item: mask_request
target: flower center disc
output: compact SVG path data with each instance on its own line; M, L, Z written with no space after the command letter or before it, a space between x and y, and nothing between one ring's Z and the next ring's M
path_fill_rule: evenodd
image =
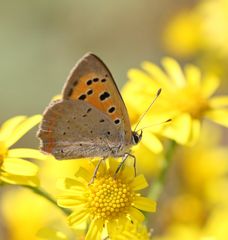
M107 220L112 220L117 218L121 215L127 212L128 209L133 201L135 194L128 185L124 183L119 179L114 179L111 175L106 177L97 178L94 182L89 188L89 201L90 211L91 215L95 218L101 218Z

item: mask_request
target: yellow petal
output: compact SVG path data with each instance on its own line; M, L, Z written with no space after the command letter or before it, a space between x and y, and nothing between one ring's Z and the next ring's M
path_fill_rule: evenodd
M11 118L6 121L3 124L0 129L0 140L3 141L9 137L12 133L15 128L22 122L26 119L26 116L17 116L12 118Z
M13 158L28 158L42 160L47 160L54 157L52 157L44 154L39 151L40 150L25 148L17 148L13 149L10 149L8 152L8 157Z
M200 120L196 119L193 119L192 124L192 129L189 141L188 140L188 145L191 146L192 146L196 143L200 136L201 128L201 124Z
M220 83L219 79L215 76L209 75L211 76L208 76L204 79L203 80L201 85L202 91L203 96L206 98L210 97L217 89L218 88Z
M155 212L156 210L156 203L155 201L144 197L136 196L133 204L134 206L135 207L141 210L151 212Z
M34 176L36 175L38 171L38 166L33 163L22 159L16 158L5 158L2 165L2 170L8 173L16 175L25 176Z
M84 203L86 200L86 199L80 196L78 196L74 194L66 194L63 196L58 196L57 199L58 197L57 203L58 205L64 208L71 208L75 207L80 208L85 207L86 204Z
M162 88L172 88L172 86L168 78L164 72L156 65L152 63L148 62L143 62L142 66L144 70L146 70L151 76L155 81L157 81Z
M103 228L103 221L101 219L97 219L92 221L89 227L89 229L85 238L85 240L88 240L101 239L101 235Z
M174 59L166 57L167 58L163 58L162 63L164 67L171 79L175 84L175 85L179 87L183 87L186 83L185 77L181 68L177 61L174 60Z
M68 239L66 235L59 231L55 229L47 227L45 227L38 231L37 236L38 237L42 239L51 240L49 239L54 240L66 240Z
M118 177L122 179L126 182L128 183L132 181L133 178L134 180L135 175L135 171L133 165L133 160L131 156L129 156L127 160L129 162L130 162L128 167L126 164L123 166L121 171L119 172ZM115 168L114 172L115 174L115 172L117 168ZM119 166L119 163L118 164Z
M133 221L137 220L135 221L140 222L144 221L145 218L141 211L140 211L137 209L133 207L131 207L128 212L130 216L130 217Z
M159 153L163 151L163 146L160 140L152 133L148 131L149 132L147 132L143 135L142 142L145 146L153 152L158 154Z
M22 122L14 129L10 137L5 140L5 143L8 148L14 144L16 142L25 134L32 128L36 125L41 121L42 117L41 115L35 115L33 116L28 118Z
M89 183L93 175L93 173L89 174L91 173L89 172L84 168L80 167L77 172L76 171L75 177L82 178L85 182Z
M201 81L201 73L198 67L188 64L190 65L186 65L184 71L185 69L185 74L187 82L187 84L193 87L200 87Z
M228 110L226 109L224 109L219 110L214 110L206 112L206 114L205 115L211 120L226 127L228 127Z
M167 127L166 126L162 132L162 136L163 135L176 141L180 144L186 144L188 141L190 136L192 124L192 119L190 115L186 113L187 114L181 114L177 117L172 119L172 121Z
M215 108L226 107L228 106L228 96L220 96L216 97L213 97L213 98L209 100L209 104L211 108Z
M74 179L68 178L62 178L64 179L59 179L56 184L58 189L67 189L79 192L81 192L85 191L85 185L82 183Z
M0 181L2 181L10 184L25 185L33 186L34 187L39 186L39 180L37 176L24 176L14 175L7 173L2 172L0 175Z
M155 85L154 81L152 81L151 77L144 72L140 70L136 69L130 69L128 72L128 77L129 77L131 81L135 81L140 87L146 87L151 86L151 88L155 87Z
M75 225L74 226L78 225L87 220L87 219L89 215L87 211L83 208L81 210L75 211L67 218L68 222L69 225L71 226Z
M148 184L144 176L144 175L141 174L141 175L136 176L131 184L132 189L136 191L139 190L146 188L148 185Z
M106 225L107 227L107 231L109 235L110 238L110 235L115 234L118 228L121 226L117 220L110 220L112 221L108 221Z

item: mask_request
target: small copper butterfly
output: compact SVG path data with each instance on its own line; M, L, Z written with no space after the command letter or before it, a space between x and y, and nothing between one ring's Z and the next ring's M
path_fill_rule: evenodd
M70 73L62 92L62 99L50 103L43 115L43 119L38 132L38 136L41 140L41 151L52 154L57 159L72 159L92 157L102 157L102 159L109 157L124 157L122 162L130 155L129 151L132 145L136 144L141 140L142 132L138 133L136 131L132 131L129 118L128 113L123 100L115 82L110 72L101 59L92 53L88 53L80 59Z

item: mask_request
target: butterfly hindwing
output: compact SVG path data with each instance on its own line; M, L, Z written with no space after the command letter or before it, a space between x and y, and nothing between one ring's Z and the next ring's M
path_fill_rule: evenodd
M108 156L112 154L110 151L118 151L118 148L121 142L121 136L110 118L86 102L78 100L72 100L62 100L54 102L51 106L48 107L44 114L44 118L40 127L38 135L42 140L41 150L53 154L58 159L80 158L85 157L97 157Z

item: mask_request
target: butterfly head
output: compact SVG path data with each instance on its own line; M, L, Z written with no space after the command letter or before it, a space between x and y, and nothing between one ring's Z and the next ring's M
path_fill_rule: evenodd
M135 145L136 145L141 141L142 137L142 132L143 134L142 130L138 131L133 131L132 134L132 144Z

